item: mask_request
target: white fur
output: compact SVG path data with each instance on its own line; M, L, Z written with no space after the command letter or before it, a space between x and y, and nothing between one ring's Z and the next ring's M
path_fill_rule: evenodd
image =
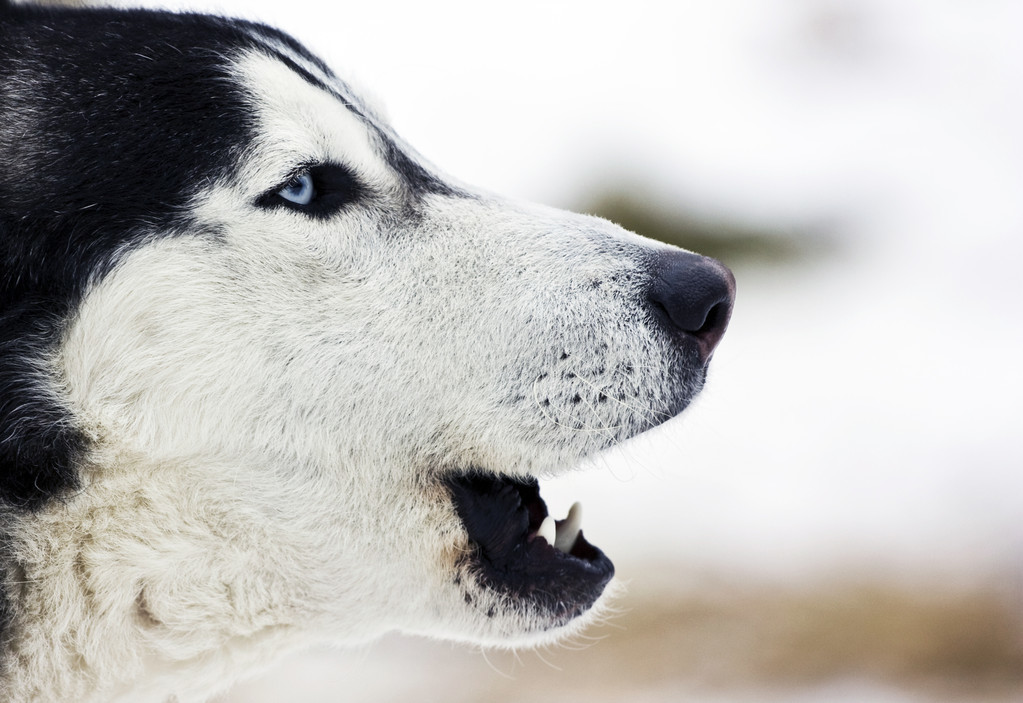
M314 642L359 642L393 629L498 645L547 642L584 625L594 612L560 628L480 588L474 595L498 613L487 619L453 583L467 538L438 477L474 466L517 475L554 475L648 423L665 373L660 344L638 311L640 256L654 245L602 221L481 195L476 199L430 196L414 217L400 180L380 157L374 133L334 98L268 57L252 53L238 60L237 77L248 88L261 133L228 181L209 185L195 204L203 232L157 233L91 288L52 362L59 392L93 443L82 491L18 524L9 546L19 566L8 578L21 584L13 604L18 620L8 701L164 700L199 701L286 650ZM328 159L349 165L372 188L370 202L323 221L252 203L300 164ZM613 402L571 402L576 393L605 390Z

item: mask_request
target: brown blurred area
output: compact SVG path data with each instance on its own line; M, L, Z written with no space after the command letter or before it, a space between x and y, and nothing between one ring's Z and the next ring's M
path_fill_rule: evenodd
M935 700L1019 700L1023 693L1023 624L1018 587L994 583L962 589L935 584L926 588L864 582L834 582L796 588L714 583L680 595L662 575L659 587L646 586L649 576L637 577L626 613L588 634L604 639L578 657L564 652L547 657L562 670L563 680L601 680L600 690L616 689L624 701L629 691L651 686L678 691L738 689L794 690L819 688L831 682L854 679L914 693ZM534 675L550 678L542 687L557 686L560 677L548 671ZM494 700L517 700L512 693Z
M901 701L944 703L1008 703L1023 700L1023 600L1019 583L995 580L975 585L896 584L867 580L834 580L796 587L709 579L695 584L680 566L676 575L660 566L626 573L631 585L617 603L618 612L572 641L535 651L489 651L392 635L360 652L323 653L244 685L220 703L261 703L278 699L287 690L306 703L353 701L423 701L508 703L555 700L561 703L607 701L812 701L874 703Z

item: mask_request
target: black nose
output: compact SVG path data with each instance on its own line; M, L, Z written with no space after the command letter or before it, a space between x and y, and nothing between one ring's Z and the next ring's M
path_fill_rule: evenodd
M672 332L695 340L702 361L707 362L724 333L730 318L735 294L735 280L731 271L717 260L683 251L659 252L653 266L653 273L648 290L648 300L655 317Z

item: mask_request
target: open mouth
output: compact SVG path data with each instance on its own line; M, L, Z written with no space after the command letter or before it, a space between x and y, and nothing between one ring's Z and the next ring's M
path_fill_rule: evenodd
M580 528L581 508L577 502L562 521L549 516L536 479L509 478L491 474L474 472L449 477L444 481L453 498L454 506L467 531L472 549L466 558L480 585L508 596L519 602L528 601L549 614L566 621L586 611L597 599L614 574L613 564L600 550L586 541Z

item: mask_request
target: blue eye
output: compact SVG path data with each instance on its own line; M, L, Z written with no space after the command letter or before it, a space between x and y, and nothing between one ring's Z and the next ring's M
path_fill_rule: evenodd
M369 189L365 187L350 169L337 163L326 162L302 166L296 171L291 171L294 175L284 185L273 185L253 202L258 207L270 210L284 208L308 217L317 218L327 218L353 207L370 194ZM0 0L1 7L5 0Z
M297 175L283 188L277 193L279 196L292 203L302 206L310 204L316 196L316 192L312 177L308 171L304 171Z

